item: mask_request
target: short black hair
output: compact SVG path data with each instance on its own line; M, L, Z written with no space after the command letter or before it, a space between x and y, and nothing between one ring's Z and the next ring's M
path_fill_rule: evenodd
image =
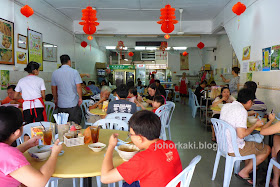
M255 95L253 91L249 89L245 88L244 88L240 90L239 90L238 94L237 101L243 104L246 104L249 100L253 101L255 99Z
M116 89L115 89L110 93L114 94L116 91Z
M92 81L88 81L88 85L92 84Z
M142 82L140 81L139 80L137 85L140 86L142 85Z
M23 123L22 113L18 108L10 106L6 107L4 106L0 106L0 142L4 142L8 140L11 135L17 130L21 128Z
M153 101L160 103L162 104L160 105L164 105L165 103L165 98L163 96L159 95L157 96L155 96Z
M47 94L45 97L45 101L52 101L53 99L53 95L51 94Z
M238 67L233 67L232 70L233 71L237 74L240 72L240 68Z
M32 61L27 64L28 65L24 68L24 72L25 71L29 73L33 73L34 70L38 70L40 66L40 64L36 62Z
M155 82L155 83L159 83L160 85L160 80L156 79Z
M130 88L129 91L129 93L131 93L135 96L137 96L137 89L135 88Z
M83 80L82 84L86 85L86 82L84 81Z
M200 84L200 85L204 84L207 85L207 81L205 80L203 80Z
M222 98L222 92L226 89L228 89L230 91L228 87L224 87L221 89L221 93L219 97L220 97L221 100Z
M161 127L161 123L160 119L157 115L150 111L144 110L136 112L130 119L128 124L129 124L130 129L131 127L135 133L135 134L140 135L148 139L149 140L154 140L159 138L160 137Z
M6 90L13 89L14 92L16 87L15 85L10 85L6 88L8 89Z
M127 86L124 84L122 84L118 86L116 90L117 95L121 98L127 98L128 94Z
M246 83L245 81L244 88L246 88L252 90L254 93L255 95L257 88L257 84L253 81L247 81Z
M67 64L70 59L69 55L63 54L65 55L61 55L60 58L60 60L62 65Z
M156 76L153 74L151 74L151 78L154 78Z
M213 84L211 85L216 85L216 82L215 81L211 81L210 84L210 85Z

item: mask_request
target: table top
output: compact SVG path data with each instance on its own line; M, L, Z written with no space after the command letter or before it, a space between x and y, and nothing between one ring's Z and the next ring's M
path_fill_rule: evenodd
M221 108L219 106L213 107L211 105L211 110L219 112L221 111Z
M95 109L91 109L90 112L91 113L97 115L101 115L102 116L108 114L104 111L101 110L103 109L96 108Z
M247 128L249 128L254 124L252 124L247 121ZM266 124L267 122L267 118L262 118L262 119ZM279 121L276 119L271 123L273 124ZM259 127L254 130L261 131L261 127ZM264 125L265 125L265 124L264 123ZM279 133L280 133L280 132L279 131Z
M153 107L147 107L144 109L151 111L153 110Z
M93 152L88 146L89 144L79 146L71 147L67 147L63 144L64 155L58 157L57 162L56 169L52 177L65 178L81 178L99 176L101 175L101 168L105 152L106 154L107 147L100 152ZM126 131L109 130L105 129L100 129L99 136L99 141L107 145L108 147L108 142L111 134L115 133L119 133L119 139L124 140L126 139L128 132ZM46 161L42 162L36 161L30 157L30 155L26 152L23 154L33 167L39 170L40 168ZM113 154L113 159L114 167L118 166L124 162L115 150Z

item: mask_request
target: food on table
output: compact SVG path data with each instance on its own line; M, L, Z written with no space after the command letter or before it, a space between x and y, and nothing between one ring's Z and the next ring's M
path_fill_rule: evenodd
M10 48L11 44L11 39L7 36L3 35L2 38L2 46L6 48Z
M98 142L96 143L95 143L88 145L89 148L95 152L99 152L106 147L106 144L105 144Z
M2 50L0 56L1 56L1 60L3 61L7 61L6 62L10 61L10 60L12 57L12 51L10 50Z
M132 158L135 154L139 152L139 148L134 145L121 145L116 148L116 149L120 157L125 161L127 161Z
M249 116L248 119L249 123L254 124L257 122L257 118L254 116Z

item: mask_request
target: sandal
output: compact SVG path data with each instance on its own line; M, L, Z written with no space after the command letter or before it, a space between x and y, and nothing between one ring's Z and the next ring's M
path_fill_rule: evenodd
M235 174L235 175L238 179L242 180L246 183L251 186L253 185L253 180L249 177L242 178L239 174ZM249 181L249 180L252 182L251 184Z

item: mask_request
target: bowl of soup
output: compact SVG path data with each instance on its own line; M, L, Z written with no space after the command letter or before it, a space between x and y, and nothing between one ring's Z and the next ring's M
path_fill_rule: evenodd
M51 150L49 146L40 145L38 146L33 147L28 150L29 155L35 160L38 161L43 161L47 160L51 153Z
M96 143L95 143L88 145L89 148L95 152L99 152L105 148L106 146L107 145L99 142L98 142Z
M134 145L129 145L130 144L126 145L121 145L116 148L118 149L116 149L120 157L125 161L127 161L131 159L134 155L140 151L139 148Z
M145 102L140 103L144 106L143 107L147 108L149 105L149 103Z
M256 123L258 119L254 116L249 116L248 119L249 123L254 124Z

